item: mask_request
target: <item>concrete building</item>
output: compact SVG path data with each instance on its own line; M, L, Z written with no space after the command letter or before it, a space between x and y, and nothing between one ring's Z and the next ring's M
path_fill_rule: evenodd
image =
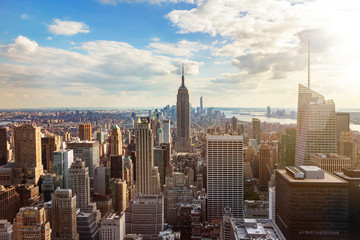
M342 132L349 132L350 130L350 113L337 112L336 115L336 132L337 142L340 138L340 136Z
M110 155L123 155L122 144L122 136L120 127L117 125L115 125L112 130L111 132L110 139Z
M288 167L285 169L278 169L276 173L276 223L279 227L284 235L288 239L348 239L348 212L349 208L348 201L348 183L340 178L315 166L302 166L300 167Z
M317 166L318 167L331 173L335 172L339 172L342 171L342 168L347 168L352 167L352 162L350 157L344 156L339 155L335 153L312 153L310 156L311 165Z
M91 141L92 139L92 129L91 124L80 124L79 127L79 137L81 141L88 140L86 141Z
M310 153L337 153L336 125L335 105L332 100L325 100L324 96L300 84L299 85L298 105L297 118L296 143L295 166L310 165Z
M109 167L99 167L95 169L94 182L94 193L98 193L104 195L111 195L112 188L111 184L115 183L114 182L114 179L111 178L111 171Z
M171 130L170 120L168 119L166 119L162 121L163 137L163 141L164 143L168 143L170 144L172 140L171 139L171 135L170 128Z
M295 164L295 159L296 139L296 129L294 128L287 128L284 133L280 133L279 135L278 150L278 168L284 168L288 166L294 166Z
M233 115L231 127L232 127L232 132L233 134L237 134L237 118L234 116Z
M102 220L101 225L101 239L104 240L123 240L125 236L125 213L121 213L120 215L117 215L114 213L110 215L107 218Z
M260 120L256 118L252 118L252 138L255 139L257 144L260 145L261 139L261 124Z
M352 163L352 167L357 167L360 165L359 164L356 159L357 146L354 140L355 139L354 134L354 132L342 132L340 136L340 138L338 142L338 153L341 155L346 156L351 158Z
M0 240L13 240L13 228L11 224L11 223L4 219L1 219L0 222Z
M68 187L73 190L72 191L75 196L76 194L76 198L77 208L83 209L87 207L90 202L90 183L88 167L85 167L85 163L79 159L75 159L71 166L69 170L68 179Z
M19 240L32 239L51 240L51 233L50 224L46 218L45 208L33 207L24 207L26 208L21 208L19 212L18 212L14 221L13 227L13 231L14 239Z
M14 166L14 162L9 162L5 165L0 166L0 185L3 185L8 186L12 185L14 178L13 168Z
M154 168L154 159L153 140L153 136L152 131L150 127L150 118L140 118L137 124L136 133L136 192L143 194L159 194L160 190L159 185L160 179L156 179L157 177L159 178L159 174L156 174L156 170L152 168ZM152 184L157 184L158 188L157 188ZM151 181L155 179L157 180L155 181Z
M265 144L263 145L261 145L259 149L259 184L261 189L267 189L268 187L268 183L270 179L271 173L271 148L269 145Z
M73 150L67 149L63 150L61 150L53 152L53 171L57 176L61 178L62 182L61 188L67 189L68 187L68 175L69 169L74 159L74 154Z
M348 182L349 184L349 221L349 240L355 240L359 238L360 234L360 200L359 202L360 196L360 171L359 169L349 168L345 168L340 172L335 172L334 174L339 177Z
M208 203L207 208L208 218L209 222L213 217L223 217L225 207L231 207L234 217L243 217L243 137L238 135L207 135L206 138L207 173L207 183Z
M19 195L16 191L14 186L5 187L5 186L0 185L0 219L5 219L10 222L13 222L14 217L15 217L20 207L20 200Z
M41 145L42 161L43 169L49 173L53 173L53 153L54 151L58 151L60 148L60 137L56 135L53 135L49 136L41 138Z
M43 172L43 168L41 158L41 137L40 128L29 125L22 125L14 128L15 155L15 163L14 170L15 180L14 182L19 184L25 182L29 183L38 184L39 179Z
M79 240L99 240L100 238L100 229L96 219L96 214L92 212L84 212L80 211L77 215L77 231L79 235Z
M119 215L123 212L125 212L125 211L128 206L128 198L129 192L127 189L127 185L125 180L122 180L118 178L116 179L115 180L115 198L113 199L114 203L114 208L115 212Z
M39 193L39 186L36 186L32 184L18 184L20 185L15 185L16 191L19 195L20 199L20 207L25 207L34 205L38 203L41 199L41 197Z
M157 240L159 232L164 231L164 200L163 196L159 195L143 195L141 196L136 196L132 201L131 199L129 207L126 211L125 222L126 220L126 234L141 234L144 240Z
M222 226L222 239L247 240L251 239L264 240L273 239L282 240L286 240L286 239L277 225L272 221L268 219L241 218L235 218L229 217L228 221L224 221L224 223ZM224 216L225 219L228 216Z
M8 149L7 132L7 128L0 128L0 166L5 165L8 161L9 150Z
M51 239L54 240L61 240L65 239L74 240L79 240L79 235L77 232L76 204L76 196L72 194L72 189L56 189L51 197L51 230L52 228Z
M269 188L269 219L271 220L275 220L276 212L276 187L274 186L270 187Z
M176 108L176 115L177 119L176 124L176 139L175 148L177 152L190 152L191 150L190 121L190 114L189 91L185 86L184 69L184 65L182 68L182 84L178 90Z
M245 200L244 207L244 217L247 218L265 219L269 219L269 204L267 201L255 200Z
M98 141L79 141L75 142L71 142L67 143L67 149L72 149L74 152L74 158L79 158L83 161L84 161L89 170L90 182L90 186L91 192L93 191L93 187L94 185L93 181L95 168L99 167L99 145Z
M118 178L123 179L124 177L124 156L122 155L111 155L110 157L111 175L112 178Z

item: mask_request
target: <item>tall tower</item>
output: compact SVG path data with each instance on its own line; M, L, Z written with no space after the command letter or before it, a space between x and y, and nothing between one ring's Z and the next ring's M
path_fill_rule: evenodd
M61 240L65 239L74 240L78 240L79 236L77 232L76 204L76 196L72 194L72 189L56 189L51 197L52 202L51 209L51 219L52 217L51 225L52 233L51 235L53 240Z
M136 132L136 192L143 194L156 194L160 191L158 190L154 192L154 188L153 184L157 184L157 181L153 181L154 169L153 171L154 166L153 147L153 137L152 130L150 126L150 118L139 118L137 125ZM158 177L160 175L156 174Z
M336 124L335 103L331 100L325 100L323 96L307 87L299 84L298 106L297 117L296 143L295 162L295 166L310 165L310 153L337 153Z
M79 159L76 159L72 164L69 170L68 179L68 186L73 192L76 197L77 208L85 209L89 204L90 202L90 185L89 172L87 167L85 167L85 163Z
M112 131L110 138L110 155L122 155L122 138L121 131L118 125L115 125Z
M190 126L190 113L189 94L188 90L185 86L184 71L184 64L182 67L182 83L179 89L178 89L176 109L177 109L177 128L176 141L175 148L177 152L190 152L191 150Z
M170 145L171 141L170 124L170 120L168 119L164 119L162 123L163 127L163 142L165 143L169 143Z
M29 125L22 125L24 126L15 127L14 131L15 151L15 164L14 168L15 174L15 183L21 183L26 178L27 182L37 184L39 180L41 174L43 174L43 166L41 160L41 139L40 128Z
M0 128L0 166L5 165L7 163L8 159L8 150L7 133L7 129L5 128Z
M203 104L203 96L201 96L200 99L200 111L202 115L204 113Z
M256 118L252 118L252 133L253 139L256 139L258 145L260 144L261 138L261 133L260 135L261 129L261 124L260 120Z
M261 145L259 151L259 179L260 187L263 189L267 189L268 187L268 182L270 179L271 174L270 170L271 154L271 149L269 145L265 144L263 145Z
M60 137L57 135L52 135L42 138L41 139L41 144L42 158L42 162L44 170L47 170L48 173L53 173L53 153L54 151L58 151L60 148Z
M79 136L81 141L86 140L91 141L92 139L92 131L91 124L80 124L79 127Z
M208 203L207 207L208 221L215 217L220 217L224 215L224 208L229 206L234 217L239 218L243 216L243 136L239 135L206 135L206 152L208 165L207 166L207 181Z

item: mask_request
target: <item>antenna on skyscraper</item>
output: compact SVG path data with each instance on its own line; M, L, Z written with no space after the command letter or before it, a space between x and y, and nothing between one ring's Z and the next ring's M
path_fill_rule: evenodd
M310 90L310 39L308 42L308 87Z
M182 86L186 86L184 84L184 63L182 63Z

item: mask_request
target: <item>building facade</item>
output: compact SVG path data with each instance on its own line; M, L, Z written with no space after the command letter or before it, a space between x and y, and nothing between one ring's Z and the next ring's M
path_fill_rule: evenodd
M80 124L79 127L79 137L81 141L88 140L86 141L91 141L92 139L92 129L91 124Z
M71 189L73 194L77 196L76 197L77 208L84 209L87 207L90 202L90 183L89 172L87 167L85 167L85 163L79 159L75 159L75 160L72 164L69 170L68 181L68 185L69 189Z

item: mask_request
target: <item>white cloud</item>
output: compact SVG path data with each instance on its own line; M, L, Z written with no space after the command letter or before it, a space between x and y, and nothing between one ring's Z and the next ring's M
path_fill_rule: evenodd
M9 45L7 49L7 53L10 55L14 55L15 56L25 54L31 54L36 52L38 48L38 44L34 41L32 41L26 37L25 37L21 35L14 40L14 43Z
M52 37L50 36L49 35L46 39L50 41L52 40Z
M21 18L25 20L29 20L30 18L31 17L26 14L23 14L22 13Z
M48 31L54 34L59 35L65 35L69 36L74 35L80 33L89 33L89 26L82 22L70 21L63 21L59 19L53 19L53 24L48 26Z
M185 40L182 40L174 44L164 42L160 42L160 40L158 39L153 39L153 42L150 43L148 47L151 49L156 53L170 55L175 56L190 57L196 52L203 50L208 49L208 47L198 42L193 42Z

